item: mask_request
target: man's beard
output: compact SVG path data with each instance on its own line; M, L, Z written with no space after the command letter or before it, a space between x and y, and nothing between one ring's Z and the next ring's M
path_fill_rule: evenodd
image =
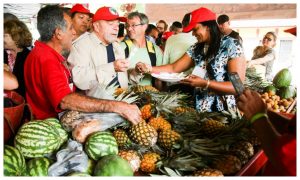
M70 53L70 50L64 50L66 49L62 50L62 51L61 55L67 59Z

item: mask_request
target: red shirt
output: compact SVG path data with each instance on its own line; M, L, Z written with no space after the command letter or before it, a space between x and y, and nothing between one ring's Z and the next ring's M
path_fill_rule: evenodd
M61 100L67 95L73 92L74 88L71 85L71 74L67 67L64 66L65 58L53 49L46 44L39 41L35 41L35 46L30 53L27 58L25 62L24 73L25 74L26 96L28 103L31 107L35 118L40 120L51 117L57 117L58 112L62 111L59 107Z
M269 162L267 164L263 175L268 176L296 176L297 169L296 166L297 159L296 154L296 149L297 145L296 138L296 115L295 117L294 115L292 120L290 120L288 131L280 137L278 141L276 143L277 146L275 146L274 150L278 155L278 157L281 161L277 163L281 163L281 166L285 168L279 170L274 167L274 165Z

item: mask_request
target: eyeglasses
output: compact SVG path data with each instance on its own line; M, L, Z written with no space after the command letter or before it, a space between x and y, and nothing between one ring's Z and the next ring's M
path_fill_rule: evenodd
M268 37L264 37L263 39L267 39L268 41L272 41L272 39Z
M125 28L129 29L130 27L134 29L136 27L141 25L145 25L141 23L139 24L135 24L131 25L127 24L126 23Z

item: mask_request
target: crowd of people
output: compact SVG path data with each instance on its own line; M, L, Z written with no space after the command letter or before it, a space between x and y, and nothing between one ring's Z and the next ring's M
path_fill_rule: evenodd
M172 91L179 90L189 94L194 97L195 107L199 112L211 112L227 110L237 106L244 112L244 116L251 121L261 138L265 152L273 164L281 162L282 158L286 158L283 148L294 148L295 142L294 134L287 137L278 133L271 125L265 106L256 93L247 90L238 99L234 88L227 75L232 72L237 72L243 82L245 78L246 68L262 63L266 69L264 74L268 80L276 57L273 49L276 43L276 34L270 31L263 37L262 45L255 48L252 60L247 62L244 55L243 41L239 34L230 28L230 18L224 14L217 17L216 13L204 7L189 12L183 17L181 22L177 21L173 22L168 31L168 25L164 20L160 20L154 25L149 23L149 19L146 14L139 12L130 12L127 17L121 17L113 7L100 7L94 14L87 8L80 4L76 4L71 8L65 8L58 5L47 5L39 10L37 17L37 28L41 37L32 44L32 36L25 24L10 13L5 13L4 30L4 90L11 90L15 89L29 104L36 119L45 119L51 117L57 117L59 113L65 110L75 110L85 112L116 112L135 125L142 120L140 110L136 105L112 100L98 99L94 93L99 84L106 86L115 85L119 87L126 88L131 85L151 85L163 91ZM161 73L159 72L179 73L184 72L189 75L177 84L166 83L152 77L150 73ZM276 166L284 175L294 175L296 168L287 168L289 161ZM264 131L268 130L267 136ZM275 147L276 151L272 152Z

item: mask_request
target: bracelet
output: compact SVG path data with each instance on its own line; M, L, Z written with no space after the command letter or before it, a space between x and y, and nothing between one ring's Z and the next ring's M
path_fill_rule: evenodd
M210 84L210 80L207 80L207 83L205 88L203 88L203 90L207 90Z
M266 117L264 118L268 119L268 115L265 113L257 113L251 117L250 122L252 124L257 120L263 117Z

